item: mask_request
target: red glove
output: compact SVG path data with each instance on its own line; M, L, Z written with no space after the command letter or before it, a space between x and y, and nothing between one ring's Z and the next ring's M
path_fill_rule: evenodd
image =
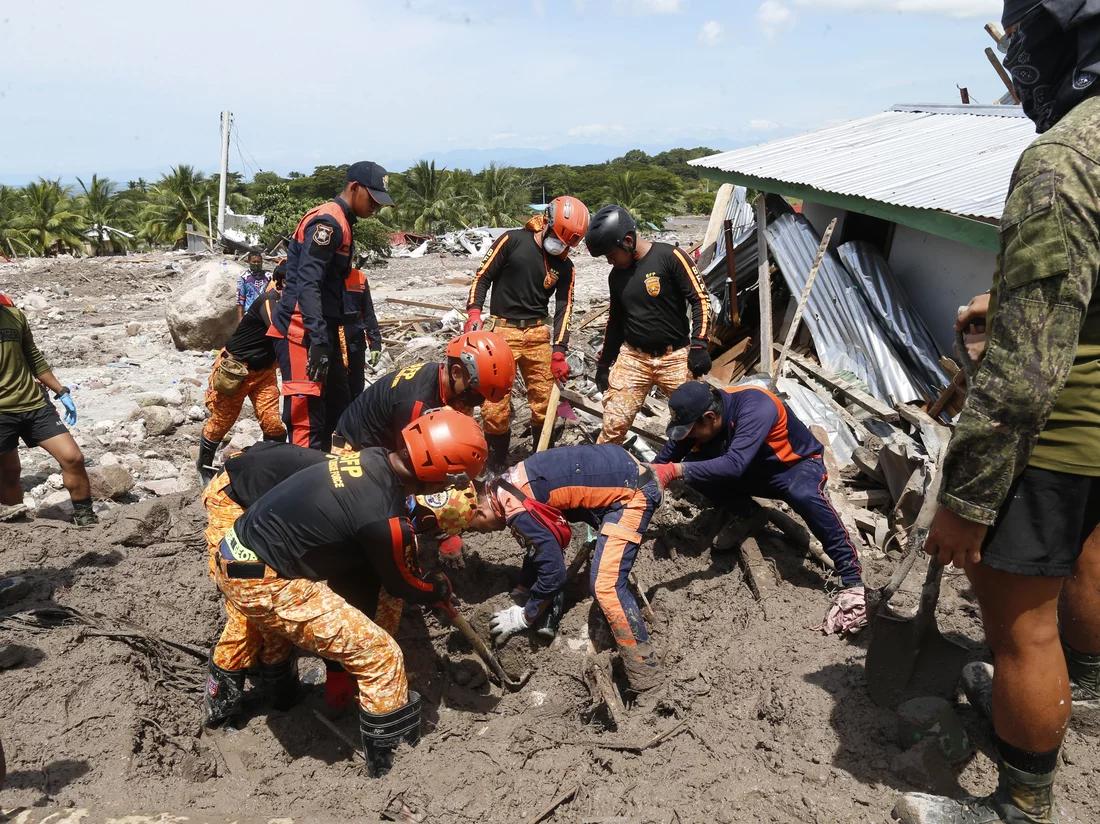
M14 305L12 301L9 297L2 293L0 293L0 306L13 307Z
M324 701L327 707L333 710L343 710L349 707L357 692L357 683L351 674L345 670L329 670L326 674L326 679L324 687Z
M463 553L462 555L463 541L458 535L446 537L439 542L438 551L440 562L449 566L460 568L464 566Z
M463 328L464 333L476 331L482 328L481 310L476 308L469 308L467 311L467 320Z
M650 467L655 474L659 485L662 489L666 488L669 483L683 475L682 464L678 463L663 463L661 464L650 464Z
M565 381L568 377L570 373L570 368L563 352L555 351L552 355L550 367L554 378L560 383Z

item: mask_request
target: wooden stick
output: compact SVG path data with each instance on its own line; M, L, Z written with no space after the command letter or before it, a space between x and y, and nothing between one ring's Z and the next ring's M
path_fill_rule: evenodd
M726 219L723 224L723 229L726 251L725 264L728 281L728 298L730 305L730 321L733 328L737 329L741 324L740 312L737 298L736 269L732 227L732 220Z
M984 28L997 45L999 46L1005 35L1003 29L996 23L992 22L985 24Z
M584 329L599 319L609 311L610 303L602 308L593 312L590 312L580 323L578 327L580 329Z
M331 721L316 709L313 710L314 715L335 735L350 748L354 756L357 756L366 762L366 756L362 749L358 746L341 730Z
M992 48L987 47L984 51L991 64L1008 91L1009 95L1016 104L1020 104L1020 99L1016 91L1011 78L994 52Z
M458 311L465 316L465 311L454 306L400 298L394 297L386 297L385 300L392 303L409 306L445 311Z
M572 788L566 791L560 795L538 812L532 820L532 824L538 824L549 816L560 806L571 800L579 791L581 785L577 784Z
M767 218L764 194L760 194L755 201L757 232L758 275L758 284L760 323L760 342L762 370L772 376L773 353L773 327L770 266L768 261L767 242L765 231Z
M538 444L536 451L541 452L548 448L554 425L557 419L557 412L561 396L561 389L556 379L553 383Z
M800 355L792 352L788 354L789 360L801 368L819 382L829 389L840 393L856 404L886 421L891 422L896 422L901 419L899 413L881 401L843 379L828 372L823 368Z
M805 285L799 298L795 314L782 347L771 381L771 389L775 389L776 381L781 374L799 325L817 275L837 222L835 217L829 224L819 244L816 255Z

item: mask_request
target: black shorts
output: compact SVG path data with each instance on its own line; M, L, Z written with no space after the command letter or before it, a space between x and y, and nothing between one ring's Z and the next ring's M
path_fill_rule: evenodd
M33 447L48 439L69 432L54 407L48 403L40 408L26 412L10 413L0 413L0 454L16 449L20 437L28 447Z
M1027 467L1010 488L1008 497L987 535L982 551L982 563L994 569L1018 575L1056 577L1068 577L1087 540L1100 521L1100 478L1077 475Z

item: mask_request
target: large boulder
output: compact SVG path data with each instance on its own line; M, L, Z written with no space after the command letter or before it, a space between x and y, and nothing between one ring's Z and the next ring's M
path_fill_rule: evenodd
M191 271L171 297L166 318L171 336L177 349L207 350L220 348L224 345L236 327L236 281L245 269L241 265L220 258L204 261Z
M134 480L129 470L118 462L87 467L87 472L90 483L92 496L98 500L107 500L121 497L130 491L134 486Z
M164 406L157 405L140 407L131 414L131 421L143 421L146 435L155 436L168 434L175 429L178 424L174 418L173 411Z

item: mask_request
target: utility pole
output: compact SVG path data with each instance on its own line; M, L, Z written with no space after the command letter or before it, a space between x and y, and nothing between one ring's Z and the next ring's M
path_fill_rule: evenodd
M228 111L221 111L221 149L219 195L218 215L217 220L217 240L221 239L224 232L225 212L226 206L230 132L232 120L232 113Z

